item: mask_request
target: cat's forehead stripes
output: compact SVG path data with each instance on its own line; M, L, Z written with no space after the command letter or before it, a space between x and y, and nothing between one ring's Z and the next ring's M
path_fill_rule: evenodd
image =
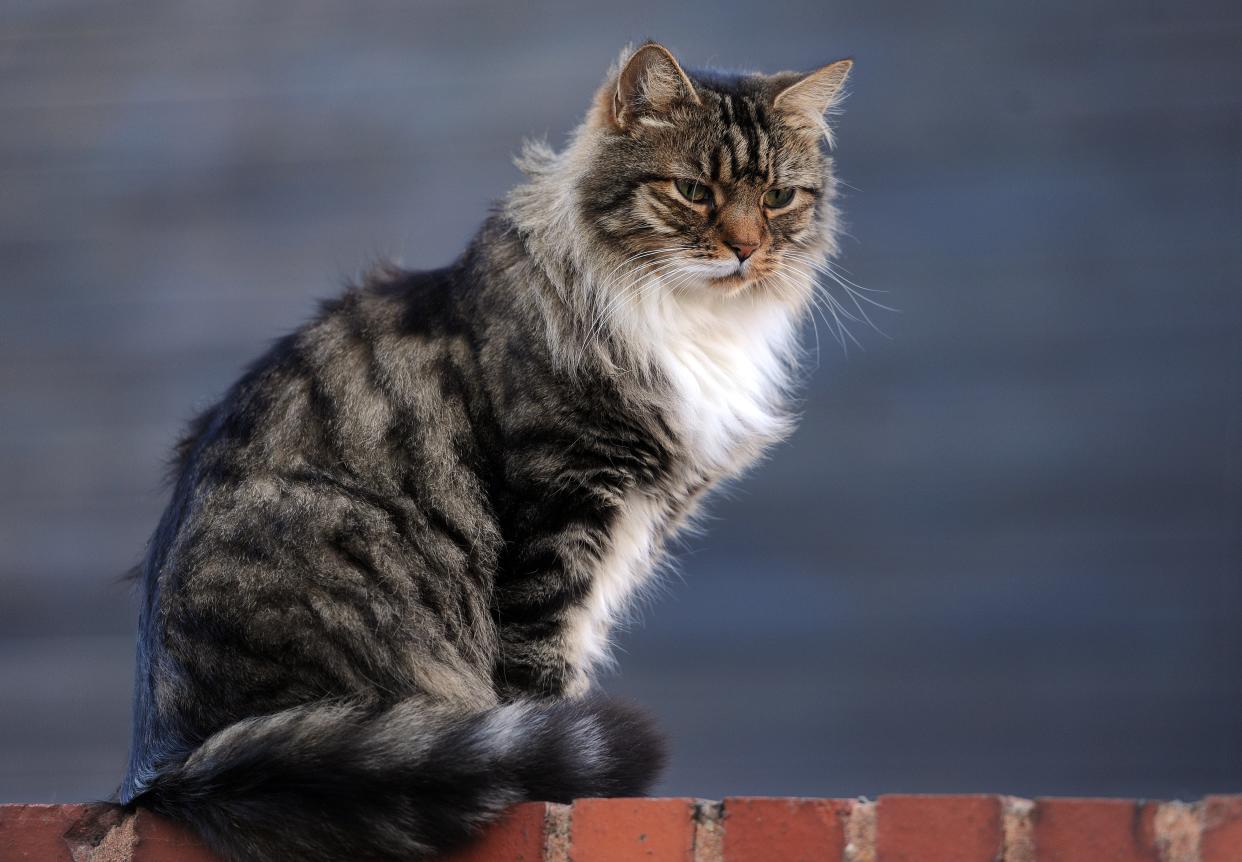
M759 180L768 183L772 182L774 172L772 138L767 128L768 118L763 103L753 96L718 92L704 88L710 99L715 98L720 128L719 143L707 156L705 173L714 182L733 182L745 179Z

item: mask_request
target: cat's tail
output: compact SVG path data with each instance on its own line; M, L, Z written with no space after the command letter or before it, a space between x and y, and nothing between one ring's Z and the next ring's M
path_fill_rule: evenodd
M310 705L239 722L211 736L178 765L159 771L133 803L192 825L217 854L237 862L281 860L424 859L464 843L510 804L525 800L568 801L576 797L642 795L663 763L663 745L647 719L631 708L599 699L554 703L515 703L468 715L420 698L378 712L337 705Z

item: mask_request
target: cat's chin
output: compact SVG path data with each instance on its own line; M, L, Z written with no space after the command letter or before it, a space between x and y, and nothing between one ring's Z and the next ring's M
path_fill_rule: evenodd
M750 275L744 274L740 270L721 276L715 276L711 277L707 280L709 285L714 288L718 288L731 291L743 288L749 285L755 279Z

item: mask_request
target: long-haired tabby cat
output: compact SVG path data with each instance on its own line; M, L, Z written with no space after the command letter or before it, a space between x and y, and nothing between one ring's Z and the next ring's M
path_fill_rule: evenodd
M661 743L641 713L591 695L592 672L607 658L610 628L656 565L666 539L688 520L708 490L742 471L791 427L785 404L800 328L812 301L816 272L836 250L835 190L826 119L852 64L844 60L806 74L742 75L685 71L665 48L651 42L622 56L564 151L528 145L520 163L530 180L512 191L455 263L434 272L384 270L325 306L315 319L275 345L193 426L177 450L175 490L145 558L132 751L119 799L189 823L228 860L420 859L461 843L513 802L643 793L661 764Z

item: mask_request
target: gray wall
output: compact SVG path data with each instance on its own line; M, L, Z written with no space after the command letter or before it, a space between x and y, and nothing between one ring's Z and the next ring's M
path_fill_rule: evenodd
M850 229L843 265L902 311L877 320L892 338L857 329L867 349L843 354L822 325L799 433L715 510L706 535L689 541L681 566L626 636L608 689L648 702L675 739L665 793L871 794L884 791L985 791L1173 796L1242 788L1242 170L1242 8L1236 2L794 3L423 4L334 0L293 4L9 0L0 18L0 800L73 800L110 793L126 747L134 601L114 579L137 559L162 506L161 465L181 421L223 388L270 339L297 324L348 275L381 254L421 268L450 261L498 195L519 178L508 160L525 134L562 140L623 42L653 35L689 63L803 69L848 54L859 63L839 137Z

